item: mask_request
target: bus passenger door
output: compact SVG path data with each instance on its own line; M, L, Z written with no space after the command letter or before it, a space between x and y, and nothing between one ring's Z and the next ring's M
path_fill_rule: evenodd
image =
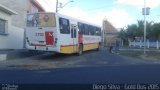
M77 39L78 34L77 36L78 32L77 34L78 29L77 31L77 25L75 24L71 24L71 35L73 46L73 51L74 53L78 51L78 39L77 41L78 37Z

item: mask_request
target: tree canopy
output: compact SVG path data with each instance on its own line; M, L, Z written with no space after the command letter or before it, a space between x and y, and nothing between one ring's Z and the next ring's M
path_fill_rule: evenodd
M136 40L136 38L141 39L139 40L143 40L143 37L144 33L143 35L144 31L144 21L142 20L137 20L137 24L132 24L127 26L125 30L124 28L119 31L119 33L118 37L125 41L132 40ZM160 23L155 23L152 21L153 22L148 22L147 20L146 25L146 37L147 39L156 38L154 39L159 40L160 38Z

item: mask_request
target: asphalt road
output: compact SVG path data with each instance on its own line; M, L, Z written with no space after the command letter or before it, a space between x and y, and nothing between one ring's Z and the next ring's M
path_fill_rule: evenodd
M141 60L129 58L123 57L117 54L113 54L109 53L107 49L105 48L104 48L99 51L95 51L95 50L82 53L84 54L80 56L74 55L76 54L68 55L64 55L51 53L33 54L33 55L28 52L23 52L23 56L22 54L17 55L19 54L12 55L13 58L8 59L10 60L2 61L0 63L0 69L27 69L31 70L40 69L48 69L63 68L67 68L84 67L94 67L111 66L116 66L133 65L138 65L151 64L155 64L160 63L159 61L147 60ZM20 57L21 58L14 58L16 57Z
M0 82L3 83L13 83L34 84L82 84L105 83L143 83L160 83L160 75L159 68L160 70L160 65L135 65L131 66L112 66L94 67L90 67L72 68L62 68L54 69L36 70L1 70L0 73Z
M94 83L103 84L114 83L118 84L131 83L131 84L140 83L144 84L147 83L160 83L160 71L159 73L160 67L159 62L150 60L141 60L128 58L120 56L116 54L111 54L105 49L103 49L99 51L92 51L86 52L81 56L72 55L46 54L35 56L30 57L22 59L12 60L8 61L0 62L1 67L0 72L0 82L2 83L27 84L96 84Z

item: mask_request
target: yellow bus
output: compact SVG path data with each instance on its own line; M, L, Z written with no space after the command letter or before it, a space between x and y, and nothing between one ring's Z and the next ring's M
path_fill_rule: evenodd
M83 51L85 51L95 49L99 50L102 39L101 35L102 31L100 26L82 21L74 18L63 15L56 13L49 13L43 12L45 13L31 13L27 15L26 37L26 48L30 50L50 51L51 51L59 53L68 54L76 53L79 55L81 55Z

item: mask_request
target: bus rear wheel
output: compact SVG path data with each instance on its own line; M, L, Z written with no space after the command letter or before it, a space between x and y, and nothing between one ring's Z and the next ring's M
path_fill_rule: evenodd
M95 50L99 51L100 49L100 44L98 44L98 48Z
M79 45L78 56L82 55L83 51L83 47L82 44Z

